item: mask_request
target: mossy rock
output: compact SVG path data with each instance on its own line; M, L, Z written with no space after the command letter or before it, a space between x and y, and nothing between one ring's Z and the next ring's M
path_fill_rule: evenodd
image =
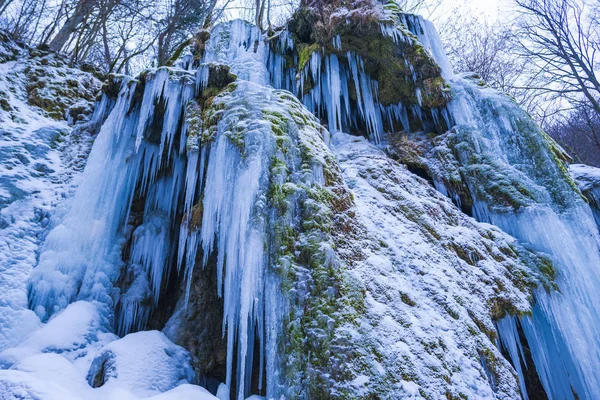
M447 85L442 77L440 68L414 36L406 29L404 30L408 40L396 43L393 38L382 34L379 20L369 19L339 23L319 28L320 17L312 9L301 8L294 15L287 27L292 34L295 42L298 59L297 69L302 70L307 64L312 53L323 49L325 55L336 54L341 62L347 63L347 52L349 51L361 57L364 62L364 68L371 78L377 81L379 89L378 97L381 104L385 106L401 103L405 105L418 104L417 89L421 92L421 104L423 108L444 107L448 102L450 97ZM340 51L332 45L333 38L339 35L342 46ZM351 97L356 98L356 92L351 81ZM414 81L413 74L418 78Z

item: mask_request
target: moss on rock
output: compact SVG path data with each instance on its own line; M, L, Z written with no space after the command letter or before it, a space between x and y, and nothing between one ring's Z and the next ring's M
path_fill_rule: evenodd
M298 61L296 67L298 71L305 68L312 53L322 49L325 55L334 53L343 62L347 63L347 53L350 52L362 58L365 70L371 78L378 82L379 92L378 96L380 103L384 106L401 103L407 106L420 103L425 108L444 107L449 99L449 91L446 83L442 77L440 68L414 36L397 19L386 21L374 16L324 23L322 15L317 15L318 11L310 8L299 8L287 26L288 31L293 35ZM392 37L382 34L381 23L401 26L406 40L395 41ZM341 49L335 47L332 40L338 36L341 42ZM356 98L355 90L352 86L350 95ZM417 98L417 89L421 92L422 99ZM414 76L419 77L415 81Z

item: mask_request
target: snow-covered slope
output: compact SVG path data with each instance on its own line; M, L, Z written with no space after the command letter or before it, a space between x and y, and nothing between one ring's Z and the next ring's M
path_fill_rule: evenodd
M100 89L100 82L91 75L74 68L69 68L56 56L36 50L22 48L7 38L4 34L0 34L0 285L0 349L14 345L33 329L39 327L39 321L28 308L27 291L27 279L37 261L38 248L50 223L50 214L56 204L68 196L72 189L72 177L78 173L78 158L85 156L92 142L82 136L75 137L70 134L72 127L62 118L55 119L57 110L62 110L64 118L70 115L73 119L85 119L91 112L96 92ZM54 110L50 113L37 105ZM71 89L63 89L70 85Z
M356 218L361 227L353 245L360 254L349 270L366 293L364 320L356 328L354 340L367 342L372 354L367 357L365 371L360 385L365 392L395 394L400 398L423 397L427 398L450 397L514 399L520 395L514 372L495 344L498 339L493 322L508 312L519 314L530 312L528 289L548 279L538 275L536 266L544 262L522 248L514 239L493 226L477 222L459 211L451 202L428 183L388 157L383 151L361 138L340 134L335 136L335 150L345 180L349 186L356 203ZM385 371L381 376L369 369ZM396 392L384 389L387 385L394 387ZM371 379L370 385L361 386Z

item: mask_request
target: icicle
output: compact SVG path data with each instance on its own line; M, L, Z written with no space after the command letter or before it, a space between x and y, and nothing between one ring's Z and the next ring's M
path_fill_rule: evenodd
M62 222L51 231L41 252L39 262L30 279L29 301L31 306L41 318L46 319L77 298L97 299L102 302L111 302L109 292L119 273L119 247L117 239L124 218L128 213L129 205L135 186L135 179L131 177L139 171L131 137L135 136L135 122L130 118L126 118L136 86L124 82L117 103L99 133L85 169L81 185L75 195L71 211L67 214Z
M154 213L146 216L144 223L135 230L131 258L131 262L143 265L148 276L149 276L155 304L158 302L162 285L162 281L170 267L170 236L169 232L171 219L166 215L158 213Z
M501 343L507 350L519 378L519 383L523 400L528 400L527 391L525 385L525 377L521 365L521 361L526 367L526 362L522 346L517 329L516 320L514 316L507 316L497 322L497 327Z
M341 112L341 106L342 84L339 61L336 55L332 54L326 58L326 78L327 86L323 88L323 95L326 96L326 109L328 114L329 130L333 132L341 131L342 127Z
M206 64L201 64L203 65L200 65L196 72L196 93L200 93L207 87L208 83L210 69L210 65Z
M332 44L335 50L341 51L342 49L341 37L338 33L332 40Z
M250 324L256 324L254 316L255 308L263 306L254 302L261 298L257 295L261 290L263 269L265 258L262 233L257 221L251 223L252 215L259 189L259 180L267 167L263 164L260 152L255 150L242 161L239 151L223 133L216 138L210 153L204 193L201 240L204 257L202 264L206 265L209 256L215 248L217 255L217 276L218 294L224 298L223 329L227 336L227 385L231 386L231 379L236 338L238 346L238 398L243 398L245 369L245 363L248 347Z
M144 133L147 127L148 119L153 113L156 99L162 94L164 86L169 76L169 72L167 68L162 68L156 71L154 78L147 82L140 112L140 119L138 123L137 133L135 145L136 151L140 148Z
M359 80L359 61L361 62L363 61L356 57L349 51L347 53L347 59L349 63L356 92L357 104L360 115L364 116L363 104L362 101ZM362 65L361 68L362 71Z

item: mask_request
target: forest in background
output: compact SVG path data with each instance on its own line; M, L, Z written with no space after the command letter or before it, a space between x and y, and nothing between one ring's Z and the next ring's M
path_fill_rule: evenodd
M406 12L420 13L427 17L433 17L456 73L475 73L486 84L507 93L579 162L600 167L600 27L600 3L587 0L516 0L504 11L505 17L492 22L466 8L449 13L436 13L444 4L444 0L398 0L398 5ZM61 53L73 64L96 71L99 76L111 73L134 74L146 68L168 65L193 41L194 36L222 21L234 18L242 18L252 22L267 32L283 24L300 5L298 0L0 0L0 26L5 34L24 44ZM302 7L351 7L369 0L302 0ZM372 0L372 7L380 7L378 0Z

